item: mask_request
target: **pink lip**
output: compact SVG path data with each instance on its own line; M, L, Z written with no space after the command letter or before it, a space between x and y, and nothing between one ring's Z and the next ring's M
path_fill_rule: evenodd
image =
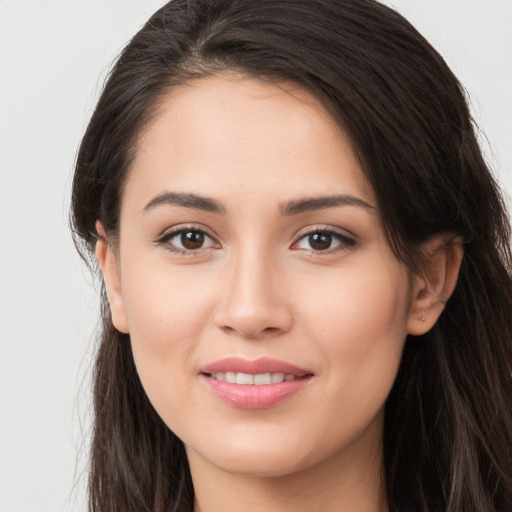
M255 374L270 373L281 373L290 374L300 377L313 373L310 371L296 366L273 358L262 358L255 360L250 360L238 357L229 357L210 364L201 369L200 373L210 374L220 372L239 372Z
M285 362L270 358L261 358L253 361L236 357L231 357L209 364L200 370L201 376L211 392L223 401L236 408L245 409L265 409L278 404L300 391L311 379L313 375L310 371ZM211 374L219 372L229 372L239 372L255 374L270 373L282 373L296 376L297 379L279 383L260 385L245 385L229 383L212 378Z

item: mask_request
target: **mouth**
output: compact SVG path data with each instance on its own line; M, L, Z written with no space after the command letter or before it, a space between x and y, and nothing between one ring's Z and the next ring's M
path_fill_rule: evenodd
M279 372L273 373L263 373L253 374L241 372L216 372L218 373L209 374L209 377L223 382L242 385L266 385L292 381L298 379L306 377L304 376L298 376L291 374L287 374Z
M253 361L242 358L232 357L215 362L201 369L200 375L210 391L218 398L233 407L241 409L265 409L279 404L302 390L314 375L311 371L303 369L289 363L270 358L263 358Z

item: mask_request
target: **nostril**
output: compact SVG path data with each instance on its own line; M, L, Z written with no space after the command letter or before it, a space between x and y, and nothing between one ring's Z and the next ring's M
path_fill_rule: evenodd
M275 335L284 330L277 327L268 327L261 329L256 328L252 328L249 326L241 326L235 327L228 325L220 327L224 332L228 334L237 334L245 338L250 339L256 339Z
M260 297L253 293L249 297L232 294L225 302L221 302L215 312L213 321L226 334L237 334L245 338L256 338L276 336L289 330L293 322L291 312L285 302L277 303L277 299L270 300L270 298Z

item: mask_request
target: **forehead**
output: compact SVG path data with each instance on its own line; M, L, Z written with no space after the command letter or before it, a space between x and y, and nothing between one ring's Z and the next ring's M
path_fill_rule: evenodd
M136 190L138 194L154 195L165 189L202 193L221 198L234 194L258 194L262 197L274 196L281 191L283 201L294 195L322 195L336 193L355 193L373 201L372 193L353 151L350 139L335 122L320 102L305 90L290 84L278 86L256 79L233 76L217 76L203 79L172 89L159 106L158 113L141 136L125 192Z

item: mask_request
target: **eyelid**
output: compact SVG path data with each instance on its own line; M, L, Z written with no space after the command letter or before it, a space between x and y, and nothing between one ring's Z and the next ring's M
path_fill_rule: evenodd
M173 246L169 242L170 240L181 233L191 231L202 233L216 244L220 247L220 243L217 236L210 231L212 230L201 224L179 224L166 229L158 235L155 241L155 245L163 245L167 244L167 249L178 254L189 255L197 255L207 250L214 248L214 247L202 247L194 250L190 249L183 249Z
M172 233L180 232L184 230L198 231L203 232L212 238L217 239L217 235L207 226L203 224L194 222L189 223L185 222L166 227L162 230L156 235L156 241Z
M167 244L167 248L173 252L186 255L196 255L213 248L217 249L222 247L217 236L207 227L201 224L191 224L179 224L165 229L156 237L155 244L159 245L163 245ZM356 237L346 230L328 225L313 225L302 229L296 234L292 243L289 249L298 250L314 253L315 255L328 254L342 250L346 250L355 247L356 243ZM213 241L219 247L201 247L197 249L184 249L169 244L170 239L186 231L193 231L202 233ZM335 247L322 250L316 250L300 249L295 247L302 239L316 233L326 233L331 235L339 242Z
M295 236L292 244L290 248L296 250L301 250L310 252L316 255L329 254L338 250L351 249L356 246L356 236L345 230L325 225L316 225L314 226L309 226L300 230ZM294 249L294 248L302 239L316 233L326 233L331 235L341 243L334 247L324 250L320 250Z

